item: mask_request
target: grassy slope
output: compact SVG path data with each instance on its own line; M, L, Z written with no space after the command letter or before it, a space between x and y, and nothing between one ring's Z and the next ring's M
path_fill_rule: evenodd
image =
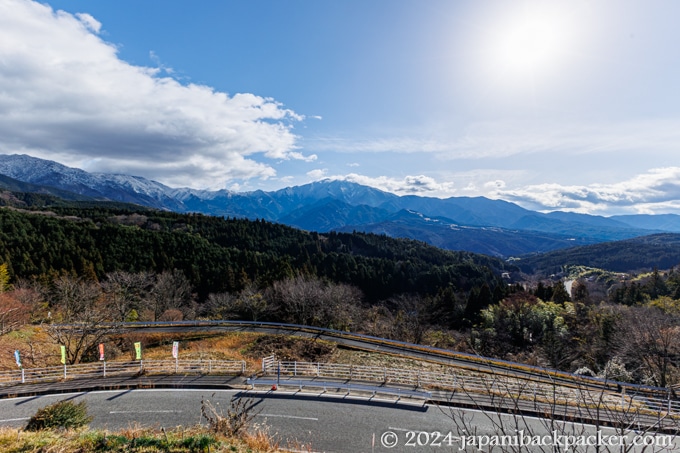
M171 360L172 341L180 341L179 355L181 359L245 360L248 372L254 372L261 369L261 359L273 353L282 360L317 362L327 362L395 368L426 369L441 369L438 366L411 359L396 357L379 353L351 350L339 348L333 343L302 338L242 332L219 334L165 334L131 335L126 337L124 342L129 345L138 340L143 343L143 355L145 359ZM60 365L60 356L59 347L37 326L28 326L0 337L0 370L13 370L17 368L12 354L15 349L21 350L25 368L35 368ZM124 361L132 360L133 351L117 351L117 357L111 357L113 353L111 348L107 348L107 360ZM35 356L29 355L32 350Z
M213 433L204 427L194 427L163 431L156 429L133 427L115 432L99 430L47 430L36 432L30 432L9 428L0 428L0 450L7 453L20 452L51 452L68 453L125 452L132 451L149 453L202 452L209 451L215 453L229 452L238 453L256 453L288 451L282 450L266 431L247 433L238 437L229 437Z

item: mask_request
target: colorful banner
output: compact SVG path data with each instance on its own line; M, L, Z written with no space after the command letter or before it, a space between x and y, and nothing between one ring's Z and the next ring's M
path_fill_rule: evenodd
M104 345L105 344L101 343L99 345L99 359L100 361L104 361L105 359Z
M174 341L173 344L172 353L172 357L176 359L178 358L178 351L179 343L178 341Z
M19 350L15 350L14 355L16 363L19 368L22 368L21 359Z
M61 354L61 362L64 366L66 363L66 347L63 345L60 346Z
M136 356L136 360L141 360L142 356L142 353L141 342L135 342L134 344Z

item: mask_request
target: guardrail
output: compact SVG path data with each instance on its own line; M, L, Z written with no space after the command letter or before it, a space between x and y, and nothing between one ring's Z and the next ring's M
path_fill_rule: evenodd
M339 379L349 381L375 382L384 385L389 384L406 385L415 388L425 388L464 392L470 394L496 395L502 398L516 399L570 406L591 406L600 401L613 408L629 409L633 406L644 407L652 411L680 414L680 402L669 398L651 398L642 394L596 390L585 387L579 388L563 386L556 382L550 384L528 381L507 376L493 375L448 373L342 364L325 363L277 361L270 356L262 360L262 370L264 375L292 377L303 376L324 379Z
M431 392L407 389L396 387L387 387L372 385L359 384L347 382L321 381L299 380L283 379L285 380L274 379L250 378L246 380L246 384L254 386L257 385L271 386L276 385L277 387L282 386L295 387L301 390L304 388L318 388L327 391L328 388L335 389L347 390L348 395L351 391L368 392L374 396L379 393L382 394L395 395L399 397L408 397L413 398L428 399L432 396Z
M61 380L81 378L91 378L143 374L175 374L194 375L217 374L244 374L246 369L246 361L202 360L142 360L133 362L102 362L29 369L24 369L13 371L0 371L0 386L12 385L22 383L31 383L52 382Z
M531 394L533 398L546 397L550 400L581 401L585 406L591 403L597 392L621 392L620 404L622 408L632 400L653 410L663 407L670 413L680 413L680 401L671 389L634 384L578 375L566 372L465 353L355 333L317 327L283 323L231 320L197 320L193 321L114 323L104 323L101 327L114 329L173 328L217 328L257 330L284 330L294 333L302 333L319 337L339 338L364 343L367 349L388 348L408 354L419 353L458 362L456 367L488 372L492 380L491 384L486 382L476 386L479 391L502 393L499 388L504 387L506 394L520 390L526 395ZM554 390L559 384L561 389L572 388L568 391L551 391L541 396L541 386L547 385ZM508 379L525 380L518 384L507 384L497 382L505 374ZM451 383L440 379L431 386L442 385L442 388L452 388ZM63 325L69 328L78 328L78 325ZM473 384L471 391L476 390Z
M321 335L363 342L370 345L401 349L408 352L423 353L448 359L466 363L472 366L483 367L497 372L503 370L524 374L528 376L532 375L537 378L570 382L576 387L595 386L604 389L615 390L622 388L638 393L649 393L662 398L667 395L668 389L657 387L627 383L574 374L557 370L480 356L472 354L394 340L356 333L318 327L283 323L253 321L231 320L196 320L194 321L148 322L104 323L101 327L123 329L189 327L207 328L212 327L224 328L277 329ZM63 326L78 328L77 324Z

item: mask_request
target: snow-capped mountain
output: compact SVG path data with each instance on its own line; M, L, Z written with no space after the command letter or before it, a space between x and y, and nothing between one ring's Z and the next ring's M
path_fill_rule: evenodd
M119 174L91 173L54 162L25 155L0 155L0 181L0 188L56 194L63 198L66 192L101 200L119 201L178 212L197 212L212 215L269 220L308 230L323 232L334 230L363 231L417 239L446 248L467 250L499 256L505 256L564 248L573 245L624 239L663 231L680 233L680 216L664 216L663 223L641 216L602 217L568 213L544 214L527 210L512 203L480 197L455 197L444 199L413 196L401 196L347 181L324 180L270 192L261 191L243 192L197 190L186 188L172 188L146 178ZM6 178L20 181L25 184L10 184Z
M90 173L80 169L68 167L53 161L35 158L27 155L0 155L0 174L25 182L39 185L52 187L101 200L108 200L134 203L161 209L183 210L181 204L171 195L172 189L160 183L141 177L118 174Z

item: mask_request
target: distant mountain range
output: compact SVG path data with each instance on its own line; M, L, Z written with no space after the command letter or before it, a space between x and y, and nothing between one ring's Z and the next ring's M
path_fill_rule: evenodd
M0 155L0 188L11 191L43 193L70 200L102 200L123 202L177 212L198 212L210 215L269 220L312 231L362 231L420 240L445 249L470 251L498 257L506 257L546 252L571 247L626 239L664 232L680 232L680 215L633 215L606 217L560 212L546 214L528 210L512 203L480 197L455 197L444 199L414 196L400 196L347 181L324 180L270 192L261 191L243 192L197 190L185 188L174 188L140 177L117 174L91 173L27 155Z

